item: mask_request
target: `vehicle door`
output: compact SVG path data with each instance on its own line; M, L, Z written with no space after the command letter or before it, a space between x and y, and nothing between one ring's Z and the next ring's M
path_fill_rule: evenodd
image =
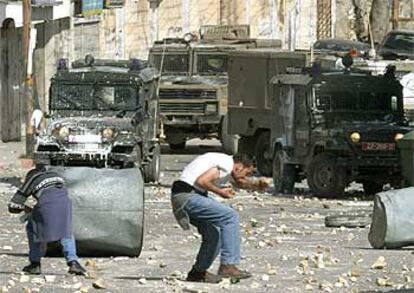
M294 139L293 143L294 147L294 154L297 158L305 156L308 154L309 150L311 132L310 123L310 106L309 108L312 93L310 89L304 86L297 86L294 88L295 92L294 125Z

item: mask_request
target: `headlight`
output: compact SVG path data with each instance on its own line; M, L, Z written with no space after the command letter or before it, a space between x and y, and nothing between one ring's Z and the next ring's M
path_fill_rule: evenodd
M350 134L350 138L352 142L356 143L360 141L361 137L359 133L358 132L354 132Z
M397 141L401 140L404 136L405 135L401 133L397 133L396 135L395 133L394 140Z
M59 133L58 131L60 137L63 138L67 138L65 137L69 136L70 132L69 128L65 127L63 127L59 129Z
M113 137L115 133L113 129L109 128L105 128L102 132L102 136L107 139L109 139Z
M205 110L207 112L217 112L217 105L215 104L207 104Z
M190 33L186 33L183 37L184 41L187 43L191 42L193 39L193 35Z

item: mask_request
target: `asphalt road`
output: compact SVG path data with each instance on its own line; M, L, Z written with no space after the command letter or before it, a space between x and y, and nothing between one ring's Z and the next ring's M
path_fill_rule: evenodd
M169 198L169 188L184 166L197 155L210 151L220 151L220 145L215 141L199 142L195 141L182 151L171 153L167 146L163 146L161 185L148 185L145 189L146 203L144 246L140 258L119 257L81 258L92 273L90 278L69 276L63 258L45 258L42 263L43 276L28 276L21 274L20 270L27 262L27 244L23 225L19 223L18 216L8 214L6 204L19 178L28 170L23 170L16 159L23 150L23 144L0 144L0 292L191 292L366 292L379 291L414 292L414 256L412 247L398 250L376 250L371 248L367 238L369 228L326 228L324 222L326 216L347 212L369 214L372 210L372 200L366 200L356 184L348 191L347 196L340 200L325 200L312 197L307 190L306 184L296 184L296 194L285 196L275 196L270 193L239 192L235 198L225 201L239 211L241 218L242 262L239 266L253 273L253 278L232 284L229 279L215 285L184 282L186 274L190 269L201 240L196 230L184 231L177 225L172 215ZM212 268L213 273L218 267L217 261ZM93 285L103 287L96 290Z

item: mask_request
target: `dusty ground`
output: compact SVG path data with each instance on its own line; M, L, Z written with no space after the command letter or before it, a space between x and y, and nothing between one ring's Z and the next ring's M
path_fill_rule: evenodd
M362 292L383 291L414 292L414 258L413 249L387 250L375 250L371 248L367 239L369 228L327 228L324 224L324 216L347 211L369 213L372 209L372 201L364 199L356 184L350 191L347 198L340 200L323 200L311 197L307 192L305 184L297 185L297 194L284 197L265 194L241 192L237 197L227 202L241 212L242 262L240 266L252 272L253 278L232 285L228 279L217 285L212 285L184 282L185 275L191 266L200 242L199 236L194 228L191 232L181 230L175 222L171 212L169 198L169 187L185 164L197 155L209 151L220 151L218 143L210 140L201 146L191 145L184 151L172 154L167 147L163 147L161 185L146 187L146 205L144 246L140 258L117 257L113 258L82 258L82 262L87 264L94 278L74 277L68 274L63 258L45 258L42 263L44 275L35 277L22 275L19 270L27 263L27 245L23 225L19 223L18 216L8 214L6 204L14 187L20 178L27 170L22 169L18 158L23 152L24 143L0 144L0 292L173 292ZM103 289L94 289L93 284L102 285ZM211 270L217 270L217 262Z

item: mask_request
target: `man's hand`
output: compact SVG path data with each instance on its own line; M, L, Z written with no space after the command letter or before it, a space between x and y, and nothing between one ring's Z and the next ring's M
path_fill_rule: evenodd
M247 177L243 178L239 178L236 182L236 186L242 189L253 190L265 191L269 186L269 181L271 181L271 179L270 178L262 177L258 178L258 179L250 177Z
M234 190L230 187L225 187L221 188L214 183L219 179L219 171L217 167L213 167L201 175L197 178L196 183L200 187L212 192L224 198L232 198L235 194Z
M269 189L269 182L270 180L268 178L264 177L260 177L257 181L256 186L259 191L265 191L268 187Z
M225 187L220 189L221 193L220 195L224 198L233 198L235 194L235 192L232 187Z
M33 212L31 211L34 209L29 206L25 205L24 210L25 213L27 214Z

